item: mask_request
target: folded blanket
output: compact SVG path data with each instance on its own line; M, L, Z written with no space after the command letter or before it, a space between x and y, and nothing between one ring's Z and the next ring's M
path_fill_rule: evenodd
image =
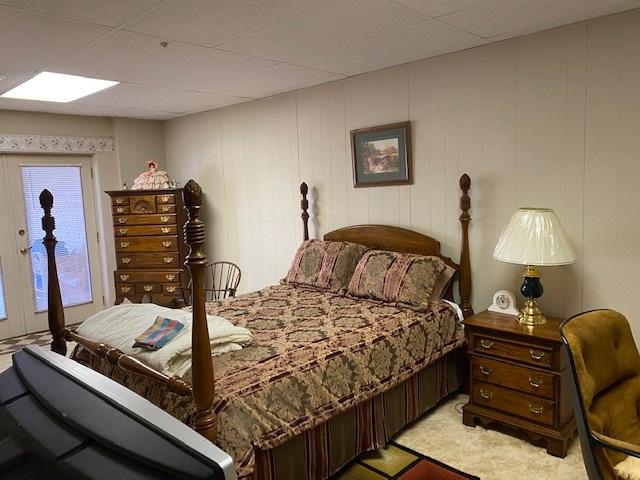
M192 313L181 310L171 309L152 304L123 304L106 309L93 315L78 327L77 333L82 336L105 343L141 360L155 369L170 376L175 375L183 376L191 366ZM207 318L212 354L217 355L239 349L251 341L251 332L246 328L234 326L231 322L221 317L208 315ZM136 337L153 325L158 316L183 323L184 327L162 348L155 351L143 350L133 347Z
M152 326L147 329L140 335L135 338L134 348L145 348L151 350L158 350L164 346L177 335L177 333L185 326L178 321L158 316Z

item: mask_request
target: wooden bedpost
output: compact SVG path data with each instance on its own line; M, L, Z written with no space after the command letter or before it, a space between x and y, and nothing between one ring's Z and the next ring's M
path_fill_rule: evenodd
M48 326L53 339L51 345L51 350L58 354L66 356L67 350L65 335L65 322L63 306L60 290L55 257L55 246L58 243L53 233L55 229L55 218L50 214L53 206L53 196L49 190L45 189L41 193L39 197L40 204L44 212L42 219L42 228L45 232L43 243L47 252L48 284Z
M308 222L309 218L308 210L309 206L309 203L307 199L308 187L306 183L302 182L300 186L300 192L302 197L301 202L301 206L302 212L301 216L303 223L303 240L309 240Z
M189 246L190 250L185 263L190 271L192 282L191 286L193 322L192 327L192 390L194 402L196 406L194 425L195 430L212 442L216 442L217 432L217 419L213 411L214 391L214 375L208 328L205 307L205 270L207 263L207 257L203 249L205 241L205 226L200 217L200 212L202 201L202 189L194 180L189 180L183 190L183 196L185 208L188 212L188 221L184 227L185 242Z
M462 191L460 198L460 208L462 212L459 218L462 229L462 239L460 263L459 289L460 299L460 306L465 318L474 314L471 303L471 272L468 231L471 218L468 212L471 206L471 201L468 192L470 188L471 181L469 176L465 173L460 177L459 184Z

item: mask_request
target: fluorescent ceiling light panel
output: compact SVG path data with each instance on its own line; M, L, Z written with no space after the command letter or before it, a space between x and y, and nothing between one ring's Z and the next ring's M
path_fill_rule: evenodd
M73 75L49 72L44 71L23 83L5 93L0 96L6 98L67 103L116 85L121 82L96 79Z

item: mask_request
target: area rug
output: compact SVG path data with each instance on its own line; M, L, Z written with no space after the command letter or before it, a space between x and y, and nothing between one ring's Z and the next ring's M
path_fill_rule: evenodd
M467 474L391 441L386 448L377 450L360 455L357 459L332 478L332 480L480 480L479 477Z

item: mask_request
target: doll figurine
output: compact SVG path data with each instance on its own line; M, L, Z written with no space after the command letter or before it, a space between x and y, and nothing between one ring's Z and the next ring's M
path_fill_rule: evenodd
M168 189L171 188L175 188L176 184L168 175L166 171L157 171L158 166L155 161L149 161L145 164L147 165L147 170L139 175L134 181L132 188L132 190Z

